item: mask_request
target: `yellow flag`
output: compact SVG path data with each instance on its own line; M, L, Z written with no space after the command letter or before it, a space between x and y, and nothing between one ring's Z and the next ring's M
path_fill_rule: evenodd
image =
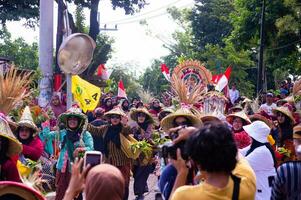
M73 76L72 77L72 92L74 96L75 99L79 102L81 109L85 112L88 110L93 110L97 107L101 94L101 89L98 87L82 79L77 75Z

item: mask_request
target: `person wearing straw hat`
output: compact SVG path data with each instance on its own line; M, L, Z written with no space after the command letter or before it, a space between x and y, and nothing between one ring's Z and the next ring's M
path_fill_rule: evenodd
M149 176L154 170L155 166L151 163L152 155L150 155L140 154L139 158L135 161L132 170L133 168L134 186L134 193L137 197L136 196L136 200L143 200L144 198L143 194L144 194L147 187L147 180ZM153 125L155 122L153 118L149 112L144 108L139 108L131 111L130 116L130 118L136 123L134 123L130 125L135 139L139 141L145 140L152 144Z
M172 136L174 134L179 136L172 140L174 145L182 141L187 140L190 135L191 131L185 131L187 130L194 129L202 126L202 121L196 116L186 107L181 107L173 113L168 115L162 119L161 124L162 129L167 133ZM158 185L161 192L165 199L169 199L172 189L174 185L177 174L177 170L173 165L169 163L163 170L160 177ZM187 179L188 185L193 183L192 173L193 169L190 169L190 175Z
M45 127L41 133L43 137L51 141L56 140L59 144L60 148L60 152L57 163L56 186L56 200L62 200L66 191L70 180L71 174L71 163L74 162L75 158L80 157L85 151L89 151L94 150L93 139L90 133L86 130L87 122L87 116L83 114L79 108L75 107L72 107L63 113L59 117L59 124L64 124L64 129L57 131L52 131L51 133L49 127Z
M271 129L265 122L261 121L256 121L252 123L243 127L244 130L249 134L252 139L252 144L249 146L241 150L242 153L245 157L254 171L256 176L256 192L255 199L258 200L270 199L271 195L271 189L273 181L275 177L276 173L275 166L276 168L277 162L275 156L274 151L268 141L268 137L270 133Z
M46 200L43 196L43 195L31 187L28 186L24 184L11 181L1 181L0 184L0 199L3 200Z
M125 189L124 200L128 199L131 166L133 159L128 156L125 151L123 145L125 139L128 139L130 134L132 134L130 127L124 125L125 117L126 119L126 114L122 111L120 107L116 107L103 115L109 119L109 124L98 127L93 126L92 124L88 124L87 129L93 135L98 136L102 136L104 141L104 152L105 162L113 165L117 167L122 173L124 177L125 181Z
M149 113L151 113L154 117L158 117L158 114L162 111L162 107L161 107L159 99L153 99L150 103L150 108Z
M228 123L232 126L232 131L233 135L239 149L245 148L251 144L251 139L247 133L243 130L243 126L251 123L251 122L247 115L242 111L240 112L234 113L226 116L226 119Z
M295 161L292 161L286 162L281 165L277 168L277 175L273 184L271 200L294 199L301 199L301 186L300 182L301 178L301 126L300 124L296 126L295 126L293 130L293 141L296 154L296 158Z
M33 120L32 115L30 111L30 109L27 105L24 110L20 119L18 123L17 122L18 127L16 131L16 134L18 139L22 144L23 148L22 153L23 154L19 156L20 161L22 162L26 158L28 158L34 161L38 161L42 154L44 150L44 146L42 142L38 136L39 130L37 126L35 124Z
M12 159L12 157L16 156L20 153L22 152L22 145L17 139L12 132L7 121L4 118L0 117L0 182L3 181L10 181L21 182L21 181L17 168L16 164Z
M293 138L293 127L295 123L295 120L291 112L287 107L283 106L282 107L278 107L273 110L274 113L277 118L277 121L275 122L275 126L273 129L274 133L273 136L274 136L278 146L284 147L291 151L291 153L292 157L294 155Z

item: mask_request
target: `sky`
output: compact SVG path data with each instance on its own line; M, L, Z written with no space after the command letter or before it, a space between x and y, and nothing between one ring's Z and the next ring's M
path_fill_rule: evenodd
M156 59L168 54L170 52L165 48L163 46L163 42L159 39L170 41L171 39L171 35L178 27L167 13L166 8L173 6L180 8L185 8L192 7L194 2L193 0L148 0L149 5L148 5L139 12L134 15L125 15L124 10L119 8L113 10L110 0L101 0L99 6L99 15L101 29L105 23L107 28L114 28L116 24L119 30L115 31L105 31L106 34L114 38L115 42L113 46L114 53L112 58L107 62L106 66L109 67L115 64L132 63L137 67L137 72L138 74L142 73L145 69L151 65L153 59ZM24 21L18 22L10 22L6 25L14 38L21 37L30 43L34 41L38 42L39 32L38 27L34 30L23 26ZM54 2L54 47L55 45L55 35L57 16L57 6ZM146 20L148 24L148 28L139 24L140 20ZM89 11L85 10L87 25L89 20ZM75 7L70 4L70 10L74 11ZM151 34L147 33L147 30L151 30ZM157 36L161 39L156 38Z

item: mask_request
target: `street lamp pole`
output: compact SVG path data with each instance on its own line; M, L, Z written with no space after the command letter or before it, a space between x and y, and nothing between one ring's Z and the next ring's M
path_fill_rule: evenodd
M264 57L263 53L264 51L264 44L265 40L264 36L265 28L265 12L266 0L263 0L262 3L261 21L260 24L260 41L259 58L258 67L257 84L257 94L259 94L264 89L265 81L266 80L264 76L265 76L266 72L265 74Z

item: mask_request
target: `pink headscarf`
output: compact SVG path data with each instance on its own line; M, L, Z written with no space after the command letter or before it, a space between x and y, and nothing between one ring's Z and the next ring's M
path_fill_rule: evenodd
M97 200L101 199L110 200L122 200L123 198L125 187L125 182L123 176L119 170L115 167L111 165L107 164L101 164L92 168L88 173L86 180L85 189L86 199L89 200Z

